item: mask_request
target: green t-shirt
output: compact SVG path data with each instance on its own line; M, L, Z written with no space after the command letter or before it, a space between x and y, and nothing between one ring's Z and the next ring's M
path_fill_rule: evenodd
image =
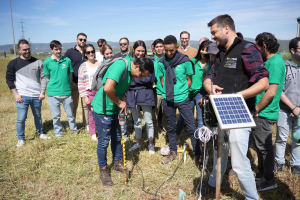
M189 97L193 97L198 93L200 89L204 89L203 86L203 77L204 67L201 68L200 61L199 61L196 63L195 63L197 59L195 58L193 58L191 59L194 64L195 70L195 75L193 75L192 80L192 84L190 88L189 89ZM206 76L209 73L212 63L210 63L206 72Z
M155 75L156 79L154 83L156 86L156 90L157 94L161 95L165 92L164 91L162 87L160 79L158 75L158 69L159 71L158 62L161 58L158 58L155 54L154 56L154 65Z
M192 63L188 61L180 64L174 67L175 73L175 74L177 81L174 85L174 100L169 101L172 102L176 102L174 103L183 102L187 98L189 93L188 90L189 90L188 85L187 76L189 75L193 75L193 68ZM166 79L165 75L166 73L166 69L163 63L159 62L158 65L159 68L158 73L158 77L164 77L163 97L166 99L165 81ZM172 59L167 58L167 62L170 62L171 60Z
M108 69L103 78L102 83L105 84L108 78L113 80L117 82L117 84L115 87L116 95L120 98L121 98L130 84L134 79L132 76L131 71L131 60L133 60L133 58L128 54L125 58L128 62L128 71L127 75L123 81L119 83L119 81L122 76L124 71L125 71L126 65L124 61L120 60L114 62ZM98 91L94 98L92 102L93 111L97 113L97 114L112 115L117 114L119 111L118 105L111 101L107 95L105 95L105 110L103 110L103 92L104 86L102 86Z
M73 72L72 64L70 59L68 57L62 56L60 60L58 62L56 59L52 59L52 55L44 61L44 74L45 76L49 76L50 80L47 86L47 92L48 96L60 96L71 95L71 90L70 83L69 74Z
M280 109L279 104L280 98L283 88L286 75L286 67L284 61L281 56L279 52L265 62L265 67L269 72L269 84L278 84L278 88L276 92L276 94L270 102L260 111L259 116L262 117L266 118L270 120L277 120L278 118L278 114ZM259 103L265 93L266 92L262 92L262 93L256 96L256 105Z

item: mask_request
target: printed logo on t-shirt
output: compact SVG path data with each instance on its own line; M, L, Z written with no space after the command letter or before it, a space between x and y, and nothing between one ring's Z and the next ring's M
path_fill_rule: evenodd
M237 58L230 58L228 56L224 65L224 67L229 68L236 68L237 62Z
M62 69L67 68L66 64L62 64Z
M181 66L182 65L178 65L177 67L176 65L176 71L179 70L183 70Z

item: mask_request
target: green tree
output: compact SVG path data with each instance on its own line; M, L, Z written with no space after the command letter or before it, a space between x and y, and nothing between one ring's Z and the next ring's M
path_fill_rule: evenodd
M10 54L14 54L14 49L12 48L9 49Z
M130 52L134 51L133 50L133 48L130 44Z

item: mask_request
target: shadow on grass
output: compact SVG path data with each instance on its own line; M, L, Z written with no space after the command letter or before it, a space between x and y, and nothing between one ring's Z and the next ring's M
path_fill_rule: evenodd
M43 129L43 133L46 134L51 130L53 130L53 120L47 120L45 121L44 121L42 125ZM69 127L68 121L61 121L62 127L63 132L64 132L68 131ZM84 123L76 123L78 132L80 133L85 128L83 124Z

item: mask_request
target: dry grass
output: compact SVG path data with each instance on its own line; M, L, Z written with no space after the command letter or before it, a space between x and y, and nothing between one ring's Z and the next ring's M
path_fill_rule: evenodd
M165 140L159 132L156 136L156 154L149 156L145 136L142 151L137 152L132 156L127 152L127 163L133 174L126 187L124 183L124 178L122 174L118 174L111 170L111 174L115 187L103 187L99 179L99 171L97 162L96 149L97 143L92 141L90 136L83 128L79 135L73 135L68 131L67 118L64 112L62 112L62 119L65 130L65 136L61 138L54 138L51 115L46 97L43 102L42 113L44 132L51 136L51 140L40 140L35 137L35 128L32 115L29 110L26 126L26 144L19 148L15 146L17 142L15 122L17 117L15 101L5 82L5 72L9 59L0 59L0 124L1 128L0 133L0 199L7 199L149 199L154 197L142 191L142 175L133 161L134 158L143 171L147 191L154 192L164 180L171 176L179 161L166 165L161 165L160 161L164 158L160 155L160 148L166 145ZM166 199L177 199L180 187L186 194L185 199L197 199L194 190L200 179L200 172L195 168L191 155L188 155L186 163L180 165L177 172L172 180L164 184L158 193ZM282 173L276 173L276 178L279 185L278 189L261 193L259 198L268 200L273 199L281 200L288 199L300 199L299 189L300 189L298 177L290 173L289 165ZM236 177L225 176L222 188L222 199L244 199ZM185 128L180 140L190 143ZM82 128L81 120L83 116L79 108L79 113L77 119L78 127ZM109 168L112 169L112 155L109 148L108 153L108 160ZM255 153L251 148L253 168L257 167ZM291 141L289 140L286 158L290 160ZM129 121L129 133L133 133L133 127ZM127 141L126 150L134 143ZM208 178L208 174L204 175L204 184ZM214 199L214 195L212 194L206 199ZM209 171L213 161L209 160ZM135 135L130 135L132 141ZM212 148L209 144L210 153Z

